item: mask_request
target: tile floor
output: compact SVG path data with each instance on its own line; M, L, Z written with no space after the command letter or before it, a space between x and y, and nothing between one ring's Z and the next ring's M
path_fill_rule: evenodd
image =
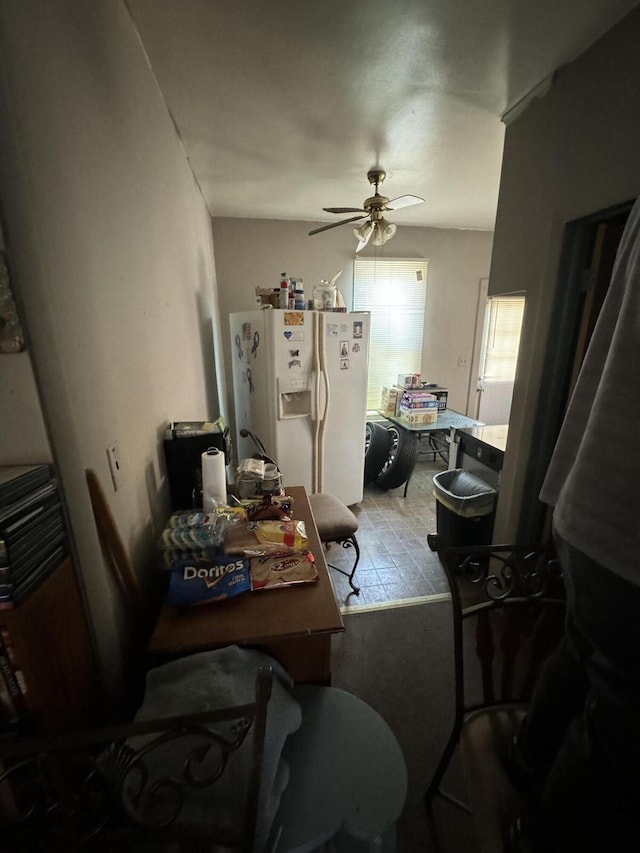
M418 461L410 482L407 497L403 497L404 486L386 492L370 485L366 487L362 503L351 508L358 518L359 524L357 535L361 555L354 580L361 589L360 596L353 595L347 577L338 572L330 570L337 598L343 606L357 606L381 603L388 601L446 593L448 589L445 577L437 556L427 545L427 534L436 532L436 508L432 480L434 474L447 468L440 459L436 461ZM327 562L349 571L353 565L355 555L352 548L344 548L334 543L326 553Z

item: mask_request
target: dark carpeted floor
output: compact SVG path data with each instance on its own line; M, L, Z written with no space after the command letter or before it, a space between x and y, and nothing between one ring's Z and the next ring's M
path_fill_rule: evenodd
M352 692L377 710L394 731L407 763L408 791L406 806L397 826L397 853L474 853L477 849L470 817L443 800L436 798L431 822L423 803L423 797L451 728L454 701L452 616L450 601L433 599L427 602L396 606L348 610L345 614L346 632L334 639L333 686ZM447 777L447 788L459 796L463 794L460 770L455 760Z

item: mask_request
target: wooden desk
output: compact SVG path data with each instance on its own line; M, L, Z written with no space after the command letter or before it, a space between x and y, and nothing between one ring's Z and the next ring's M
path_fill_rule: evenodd
M329 684L331 677L331 634L344 631L344 625L329 576L323 550L304 487L288 487L285 492L294 498L294 518L304 521L311 551L314 555L319 576L317 582L294 587L264 590L246 593L225 601L188 608L181 608L165 605L161 611L149 644L149 655L169 658L234 644L242 646L259 646L278 659L297 683Z

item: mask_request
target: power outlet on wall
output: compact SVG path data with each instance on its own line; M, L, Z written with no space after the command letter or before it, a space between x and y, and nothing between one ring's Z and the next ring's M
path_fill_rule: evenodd
M117 491L120 484L122 476L119 453L118 442L113 442L108 445L106 450L114 491Z
M458 361L457 363L459 367L466 367L468 364L468 357L462 355L458 357Z

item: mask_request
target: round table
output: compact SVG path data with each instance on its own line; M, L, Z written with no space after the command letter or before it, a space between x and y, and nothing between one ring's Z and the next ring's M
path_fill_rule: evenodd
M283 759L289 764L291 776L283 794L275 825L282 828L276 850L288 853L308 853L331 838L336 851L393 851L395 847L395 824L403 809L407 788L407 772L404 757L394 734L381 716L362 700L342 690L326 687L302 686L294 689L294 695L301 705L302 723L301 728L288 738L283 751Z

